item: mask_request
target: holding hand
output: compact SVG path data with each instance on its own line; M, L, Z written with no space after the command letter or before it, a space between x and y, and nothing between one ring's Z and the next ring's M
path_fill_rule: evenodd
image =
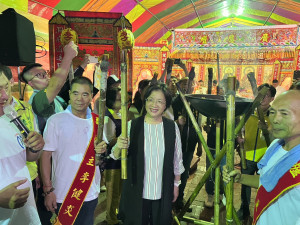
M100 142L99 144L95 145L95 150L97 154L101 154L106 152L107 148L107 145L105 141Z
M260 121L258 121L258 128L262 130L268 130L268 126L266 122L264 123L263 123Z
M85 69L88 63L89 65L90 62L89 56L91 56L89 54L85 54L83 58L83 60L81 64L79 65L84 69Z
M75 57L77 56L78 52L78 46L72 41L70 41L64 48L64 58L71 60Z
M0 190L0 207L4 208L13 209L19 208L25 205L26 202L30 192L30 188L29 187L22 189L18 189L19 186L27 182L27 179L25 179L13 183L5 187L4 189Z
M117 148L120 149L128 149L129 145L128 147L128 138L125 138L121 136L119 136L117 142Z
M28 135L26 139L24 139L25 146L30 148L35 151L39 151L43 149L45 143L41 134L40 134L35 131L31 131Z
M239 136L238 135L236 139L237 141L240 145L244 144L245 141L244 138L243 138Z
M235 170L228 172L228 171L226 164L223 168L223 172L222 173L223 177L223 181L226 183L229 183L232 177L234 178L234 182L238 183L240 181L241 177L241 172L239 170Z
M165 68L172 70L172 69L174 62L171 58L167 58L165 65Z

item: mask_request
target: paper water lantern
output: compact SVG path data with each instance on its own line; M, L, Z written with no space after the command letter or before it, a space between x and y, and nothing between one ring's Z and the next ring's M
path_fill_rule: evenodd
M75 31L70 28L67 28L63 30L61 34L60 40L62 45L64 46L70 42L72 39L74 43L74 44L78 45L78 36L76 32L77 31Z
M123 50L124 49L132 49L134 45L134 37L133 33L129 30L125 28L125 29L120 30L118 33L118 43L119 47Z

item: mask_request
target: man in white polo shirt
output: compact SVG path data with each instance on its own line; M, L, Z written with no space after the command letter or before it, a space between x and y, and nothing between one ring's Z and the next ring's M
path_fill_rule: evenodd
M44 184L45 205L48 211L54 212L58 213L57 222L64 224L93 224L94 211L98 201L97 201L100 190L100 174L99 167L95 165L95 152L103 154L106 150L106 143L103 141L94 147L95 138L97 137L98 119L96 115L91 112L89 105L92 99L93 86L91 81L85 77L80 77L72 80L70 94L70 104L65 111L55 114L48 119L44 134L45 142L46 143L41 158L41 172Z

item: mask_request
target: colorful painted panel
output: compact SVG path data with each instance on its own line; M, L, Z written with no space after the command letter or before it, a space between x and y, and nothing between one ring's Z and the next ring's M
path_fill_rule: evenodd
M192 48L212 48L245 47L261 47L284 46L296 46L298 37L298 25L289 25L287 26L268 26L262 27L240 28L234 28L226 29L228 28L210 29L175 29L173 36L173 49Z

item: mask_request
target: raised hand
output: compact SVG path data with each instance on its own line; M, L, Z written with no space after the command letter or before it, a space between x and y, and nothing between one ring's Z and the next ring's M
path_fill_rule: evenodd
M78 46L72 41L70 41L64 48L64 58L66 58L70 60L71 60L75 57L77 56L78 52Z

